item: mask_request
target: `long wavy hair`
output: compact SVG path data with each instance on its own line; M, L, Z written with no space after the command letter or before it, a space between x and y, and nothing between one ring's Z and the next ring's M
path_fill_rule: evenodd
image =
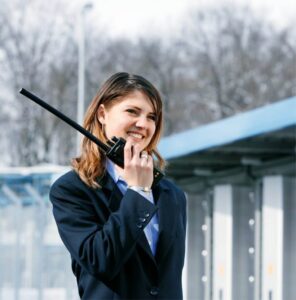
M155 132L149 144L145 150L154 157L155 164L161 169L164 169L165 163L157 149L157 145L160 139L163 124L162 103L161 97L157 89L147 80L141 76L122 72L120 72L113 75L103 84L94 97L86 111L83 124L83 127L106 144L107 138L105 135L103 126L98 119L98 110L100 105L103 104L107 110L108 109L130 93L137 91L144 93L152 103L156 117L156 127ZM95 188L100 188L99 179L105 174L105 164L106 158L104 154L95 143L84 137L82 141L80 156L72 159L72 166L83 182L84 182L89 186Z

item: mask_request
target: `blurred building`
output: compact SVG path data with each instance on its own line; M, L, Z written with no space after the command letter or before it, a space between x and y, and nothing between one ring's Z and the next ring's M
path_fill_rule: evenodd
M292 98L245 113L162 139L159 150L170 163L166 174L185 190L188 198L188 219L186 263L183 275L184 283L184 299L193 300L293 300L296 294L296 254L296 176L295 155L296 133L296 98ZM75 279L70 268L70 257L60 240L52 214L48 194L52 182L69 169L55 166L40 166L32 168L14 168L0 169L0 300L73 300L78 299Z
M188 202L187 260L184 275L185 299L216 300L295 300L296 290L296 170L296 97L295 97L244 113L163 139L160 146L160 150L169 162L168 175L187 192Z

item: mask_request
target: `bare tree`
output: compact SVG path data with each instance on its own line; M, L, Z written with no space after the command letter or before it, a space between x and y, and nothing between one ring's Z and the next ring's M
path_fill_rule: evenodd
M138 50L139 54L138 63L138 70L145 76L153 81L160 91L162 95L164 104L165 128L164 134L168 135L177 130L179 122L182 117L179 113L179 107L186 105L186 101L184 95L180 94L182 88L181 83L183 62L180 55L181 53L180 45L178 37L173 40L163 40L156 36L146 40L144 39L139 39L138 44Z
M18 91L22 86L29 89L48 99L58 99L57 105L61 106L64 94L69 99L73 98L74 93L71 93L71 84L73 90L73 67L76 57L76 48L69 32L73 30L64 22L59 13L58 4L54 3L45 7L41 1L28 1L24 2L15 0L6 5L1 12L0 21L5 24L1 31L1 39L0 48L3 54L1 62L1 69L6 71L2 79L10 88L12 111L10 121L10 130L14 139L10 141L12 154L15 158L13 164L23 164L30 165L50 160L51 142L54 138L58 127L57 121L41 109L31 104L22 97L18 96ZM73 114L73 105L67 105L69 113Z
M197 102L202 101L213 110L212 119L219 119L233 114L237 112L263 105L267 103L282 99L292 94L292 89L295 78L295 59L289 39L289 31L280 31L263 19L258 17L249 9L240 7L228 6L222 8L192 12L190 30L187 31L188 56L195 71L195 75L200 84L194 87Z
M124 38L113 39L107 36L103 28L98 30L97 24L87 25L86 32L86 106L104 80L112 74L119 71L125 71L145 76L157 86L163 96L166 125L165 135L180 131L292 96L296 94L296 58L295 29L291 26L281 30L276 28L249 9L232 6L192 11L182 29L169 39L156 35L145 36L135 40ZM77 79L78 58L75 31L75 16L69 12L65 2L52 1L48 3L40 0L12 0L3 2L0 13L0 83L2 87L0 97L2 108L0 112L0 124L8 128L7 133L1 136L2 149L9 149L10 164L19 165L30 165L42 162L67 163L75 154L75 142L76 132L45 111L18 95L18 88L23 87L30 89L74 119L76 118Z

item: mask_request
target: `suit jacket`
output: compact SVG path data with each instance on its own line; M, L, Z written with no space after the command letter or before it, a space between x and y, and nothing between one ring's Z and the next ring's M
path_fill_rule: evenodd
M124 197L108 173L101 180L102 189L94 189L87 186L74 171L70 171L58 179L53 185L50 191L50 199L53 205L53 212L61 238L71 255L72 261L72 269L76 277L80 297L87 300L120 299L182 299L182 290L181 279L185 250L186 212L186 200L183 192L168 180L162 179L153 190L155 206L138 193L128 188ZM158 212L159 224L159 234L156 255L153 256L143 230L156 212Z

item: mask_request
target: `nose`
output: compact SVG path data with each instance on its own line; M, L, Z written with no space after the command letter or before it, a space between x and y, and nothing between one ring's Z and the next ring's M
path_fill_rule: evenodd
M143 128L147 128L148 126L148 121L146 117L147 116L139 116L136 121L136 127Z

